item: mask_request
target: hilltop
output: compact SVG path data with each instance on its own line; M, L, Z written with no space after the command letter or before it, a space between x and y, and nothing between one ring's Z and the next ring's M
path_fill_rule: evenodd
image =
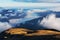
M32 30L24 28L11 28L5 31L0 34L0 39L7 40L16 40L14 39L19 40L56 40L60 39L60 32L51 30Z

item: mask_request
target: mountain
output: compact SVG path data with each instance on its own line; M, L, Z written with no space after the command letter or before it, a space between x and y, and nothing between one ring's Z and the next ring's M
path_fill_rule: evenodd
M21 23L15 26L21 28L25 28L33 30L44 29L44 27L40 25L39 26L39 22L44 18L42 17L38 17L40 18L36 18L31 20L31 18L28 22L26 19L26 21Z
M50 30L32 30L24 28L10 28L10 29L3 31L5 32L0 33L0 39L3 40L58 40L59 39L60 40L60 32L52 30L48 29Z

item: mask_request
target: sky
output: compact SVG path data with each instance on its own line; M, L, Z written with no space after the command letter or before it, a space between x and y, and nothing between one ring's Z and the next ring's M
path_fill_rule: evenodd
M59 2L60 2L60 0L0 0L0 7L26 7L26 8L31 7L31 8L47 8L50 9L51 8L52 9L52 8L58 8L59 9L60 8L60 3ZM58 7L59 7L59 8Z
M23 2L39 2L39 3L44 2L48 2L51 3L49 2L54 3L59 3L60 1L60 0L14 0L12 1Z
M29 6L30 5L30 6L36 6L36 5L38 6L39 5L39 6L43 6L43 5L45 6L48 5L49 6L53 5L53 6L55 5L56 6L58 5L56 3L60 4L59 2L60 2L60 0L0 0L0 5L2 5L3 4L5 6L5 5L12 6L12 5L15 6L15 3L17 7L19 5L19 6ZM30 1L29 3L28 1ZM49 3L52 3L52 4ZM42 2L42 1L44 1ZM35 1L36 1L36 2ZM39 2L40 1L40 2ZM49 1L49 2L48 2ZM5 5L4 4L5 4ZM20 5L19 4L20 4ZM44 4L45 4L45 5Z
M6 1L11 2L13 1L18 2L36 2L37 4L37 2L41 3L42 2L53 3L59 3L60 1L60 0L0 0L2 2L8 2Z

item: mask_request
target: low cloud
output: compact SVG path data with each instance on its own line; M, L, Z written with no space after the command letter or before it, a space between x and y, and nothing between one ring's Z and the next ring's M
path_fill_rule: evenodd
M41 25L45 27L46 28L51 29L55 29L60 31L60 18L57 18L55 14L52 14L48 15L45 19L44 17L40 24Z
M38 13L41 12L46 12L47 10L35 9L31 10L29 10L28 9L27 14L26 18L37 18L41 16L38 16Z
M55 7L48 10L51 10L56 12L60 12L60 5L59 7Z
M33 19L41 17L42 16L40 16L35 12L46 12L46 10L34 9L32 10L28 10L25 17L24 18L12 19L9 20L9 23L14 26L21 23L32 20Z
M23 21L22 18L20 19L10 19L9 22L12 26L13 24L13 26L18 24L22 22Z
M0 22L0 32L4 31L10 28L12 28L12 26L7 22Z

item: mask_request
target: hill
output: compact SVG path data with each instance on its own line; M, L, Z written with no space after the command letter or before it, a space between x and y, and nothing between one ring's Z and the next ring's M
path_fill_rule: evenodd
M9 29L1 33L0 34L0 40L60 40L60 32L51 30L38 30L34 31L36 30L31 30L23 28L12 28L10 29Z

